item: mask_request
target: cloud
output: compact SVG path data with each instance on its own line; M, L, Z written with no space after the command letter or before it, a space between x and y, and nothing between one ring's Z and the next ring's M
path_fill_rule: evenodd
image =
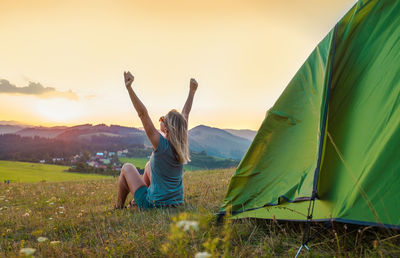
M90 100L96 98L96 95L92 95L94 94L85 96L85 99Z
M18 87L12 84L8 80L2 79L0 81L0 93L11 94L15 94L34 95L39 97L48 98L66 98L72 100L78 100L78 95L70 90L65 92L59 91L52 87L45 87L39 83L29 82L28 86L22 87Z

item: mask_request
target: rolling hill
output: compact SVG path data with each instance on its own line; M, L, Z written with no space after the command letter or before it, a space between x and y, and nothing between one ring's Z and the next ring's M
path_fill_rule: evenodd
M257 131L246 129L239 130L235 129L223 129L226 131L236 136L244 138L250 140L248 141L253 141L254 138L257 132Z
M213 156L224 158L229 158L237 160L240 160L250 145L251 141L247 139L240 137L234 135L224 130L216 128L201 125L189 130L189 147L192 151L197 152L205 151L208 155Z
M144 131L136 128L113 125L108 126L104 124L100 124L96 125L86 124L69 127L65 126L48 127L38 126L29 126L16 124L8 125L4 124L8 121L0 121L0 134L15 134L24 137L39 137L43 138L73 142L89 143L96 145L97 142L107 142L110 144L123 144L124 142L128 144L137 144L146 146L150 146ZM189 147L192 152L205 152L210 156L239 160L241 159L248 148L256 132L249 130L239 130L227 129L225 130L202 125L189 129Z

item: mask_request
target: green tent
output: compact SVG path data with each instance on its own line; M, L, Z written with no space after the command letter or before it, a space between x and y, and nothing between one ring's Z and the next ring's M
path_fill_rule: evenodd
M222 208L222 214L228 210L232 213L234 218L250 217L282 220L307 221L308 211L313 202L313 221L335 221L400 228L400 0L371 0L357 2L352 8L317 46L296 74L275 104L268 112L253 142L232 177Z

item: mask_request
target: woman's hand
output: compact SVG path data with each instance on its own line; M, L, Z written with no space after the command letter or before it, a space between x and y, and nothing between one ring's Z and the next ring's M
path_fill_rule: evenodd
M191 78L190 81L190 89L189 94L182 111L182 114L186 120L187 122L188 120L190 111L191 111L192 104L195 93L198 87L198 85L197 81L193 78Z
M193 78L191 78L190 81L190 91L195 92L197 89L198 85L197 81Z
M124 74L125 84L126 88L130 88L134 80L134 76L128 71L129 72L124 72Z

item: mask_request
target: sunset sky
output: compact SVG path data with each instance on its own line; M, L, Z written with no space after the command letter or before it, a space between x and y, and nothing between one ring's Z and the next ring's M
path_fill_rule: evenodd
M257 130L264 118L266 112L274 103L290 80L314 48L345 13L349 10L356 0L287 0L277 1L239 0L203 0L169 1L165 0L129 1L117 0L113 1L1 0L0 5L0 120L12 120L35 125L73 125L87 123L97 124L101 123L140 127L140 121L131 103L123 82L123 71L128 70L135 76L134 89L146 106L154 122L172 108L181 109L187 96L190 78L195 77L200 85L193 105L189 128L202 124L221 128L252 129Z

